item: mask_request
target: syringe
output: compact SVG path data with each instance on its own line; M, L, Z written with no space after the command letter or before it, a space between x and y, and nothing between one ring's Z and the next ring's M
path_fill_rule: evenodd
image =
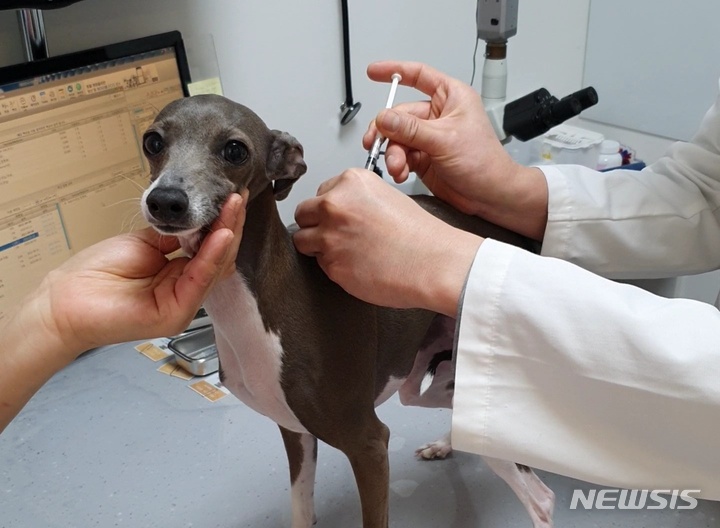
M381 146L386 139L379 133L378 133L371 149L365 165L365 169L375 171L379 158ZM389 94L385 108L387 109L392 108L398 85L402 78L399 73L394 73L392 76L392 82Z

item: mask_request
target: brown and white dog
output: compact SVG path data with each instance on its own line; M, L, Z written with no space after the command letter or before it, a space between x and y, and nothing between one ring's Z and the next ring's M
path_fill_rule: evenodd
M269 129L252 110L219 96L194 96L168 104L143 136L144 151L151 166L151 184L141 199L144 216L159 232L179 237L185 250L192 255L230 193L249 188L249 200L242 242L236 260L237 272L213 289L205 304L214 326L223 382L242 402L278 423L289 459L292 502L292 528L309 528L315 521L313 498L318 438L345 453L351 464L359 490L364 528L387 528L388 524L389 469L387 448L390 430L377 418L374 408L399 390L402 403L435 407L451 407L454 374L451 356L454 321L427 311L389 309L367 304L353 297L327 278L314 259L298 253L274 203L287 196L293 183L306 171L301 144L287 133ZM510 485L530 514L534 528L551 527L554 496L530 468L510 462L486 458L490 467ZM415 197L424 208L456 227L530 249L529 240L460 212L429 196ZM449 436L418 451L425 458L443 457L451 450ZM421 394L421 382L428 372L435 375L429 388Z

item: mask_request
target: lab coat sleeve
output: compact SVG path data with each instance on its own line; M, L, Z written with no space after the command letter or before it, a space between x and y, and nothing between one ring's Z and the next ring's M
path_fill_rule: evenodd
M624 279L669 277L709 271L720 266L720 96L705 116L697 133L690 141L673 144L665 156L642 171L619 170L601 173L583 167L566 165L540 167L545 174L549 192L548 220L541 254L561 258L609 278Z
M452 441L454 448L519 463L603 485L645 489L678 489L701 490L692 496L720 499L720 458L717 453L720 430L720 313L709 304L683 299L665 299L634 287L610 281L563 260L535 255L512 246L488 239L481 245L468 277L459 319Z

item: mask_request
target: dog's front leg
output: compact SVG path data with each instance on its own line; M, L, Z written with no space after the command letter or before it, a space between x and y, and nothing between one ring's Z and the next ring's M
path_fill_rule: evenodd
M286 449L289 464L291 487L292 513L292 528L310 528L316 521L314 506L314 490L317 459L317 439L314 435L293 432L279 426Z

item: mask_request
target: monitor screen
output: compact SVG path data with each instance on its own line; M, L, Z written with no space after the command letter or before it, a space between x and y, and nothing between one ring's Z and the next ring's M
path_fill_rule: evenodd
M0 69L0 322L5 318L16 303L42 280L45 274L82 249L103 239L144 226L139 210L139 199L148 180L149 171L142 153L141 139L144 131L159 111L169 102L187 95L189 72L181 36L178 31Z

